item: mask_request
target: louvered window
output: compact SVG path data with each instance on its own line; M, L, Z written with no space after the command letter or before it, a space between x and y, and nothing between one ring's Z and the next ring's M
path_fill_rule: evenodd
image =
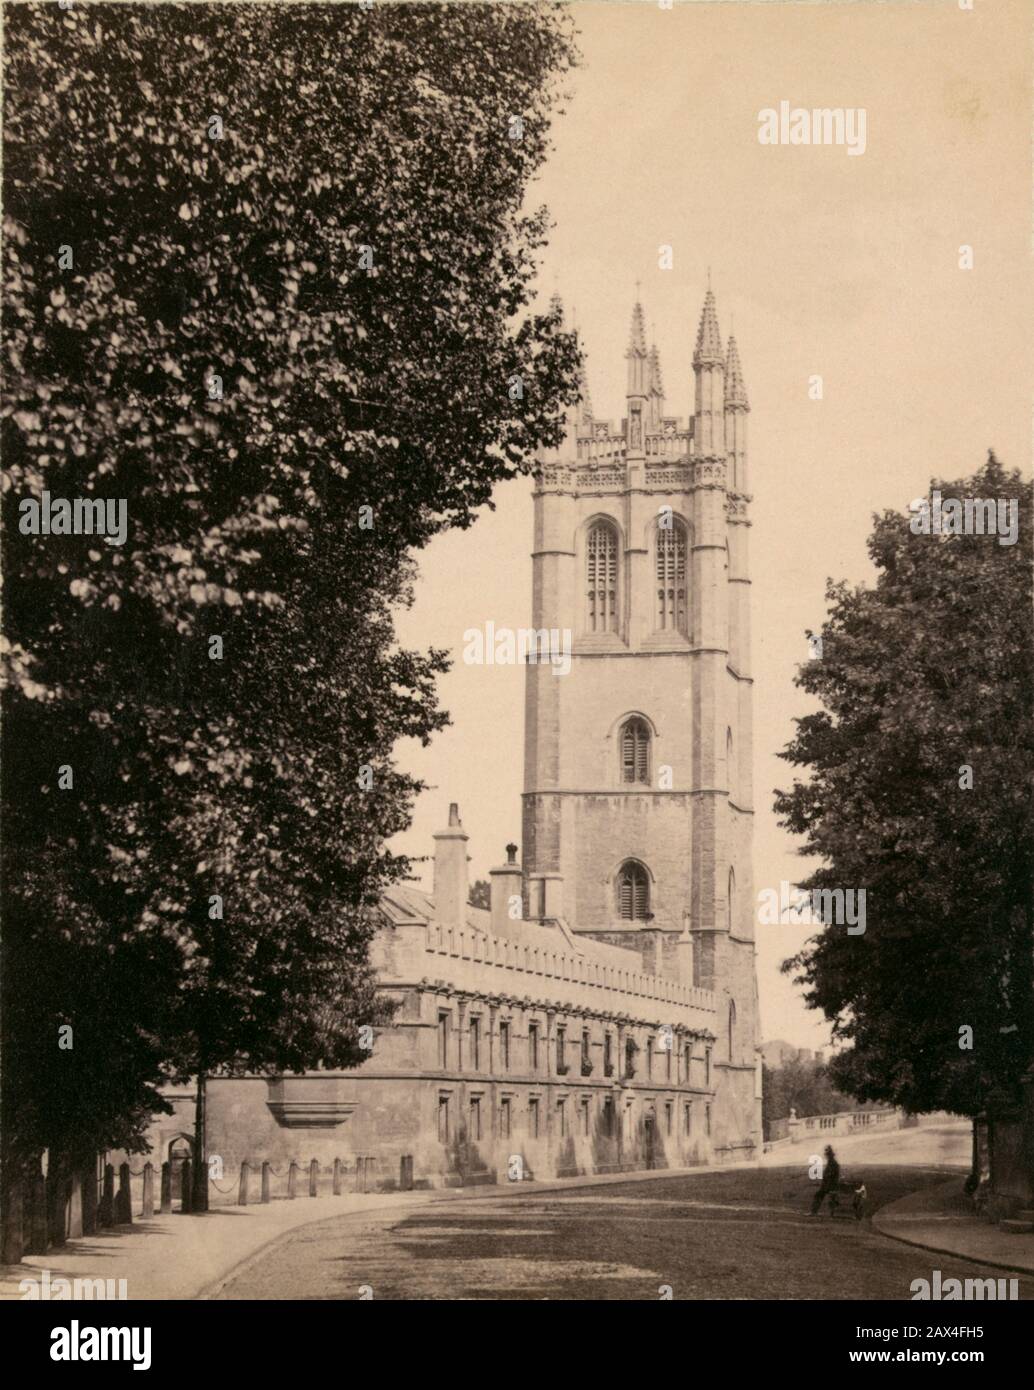
M650 777L649 762L650 732L643 720L635 718L628 720L622 728L621 739L621 776L623 782L649 784Z
M684 527L677 521L672 528L658 528L656 554L657 578L657 628L688 633L686 569L686 536Z
M621 919L633 921L642 921L647 919L649 911L649 893L648 876L642 865L631 861L620 870L618 881L618 903Z
M587 572L588 630L594 634L617 631L618 553L617 536L613 527L606 523L598 523L590 529L587 542Z

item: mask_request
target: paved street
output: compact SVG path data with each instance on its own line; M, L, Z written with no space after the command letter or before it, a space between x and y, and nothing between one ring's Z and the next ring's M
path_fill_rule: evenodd
M799 1163L792 1167L716 1172L544 1194L505 1194L425 1208L332 1218L294 1233L239 1272L217 1293L220 1298L358 1299L366 1287L375 1299L656 1299L668 1284L675 1299L910 1299L910 1282L940 1269L943 1278L1002 1278L1007 1272L902 1245L857 1224L850 1216L810 1218L808 1210L814 1187ZM870 1162L864 1174L875 1208L946 1179L943 1167L875 1166ZM1020 1279L1020 1298L1034 1298L1034 1278Z

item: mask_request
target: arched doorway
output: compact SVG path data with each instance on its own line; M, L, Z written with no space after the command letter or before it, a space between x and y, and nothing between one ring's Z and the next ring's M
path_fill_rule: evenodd
M184 1161L192 1157L193 1147L192 1139L185 1135L178 1135L171 1140L168 1149L168 1160L170 1167L171 1193L173 1200L179 1200L182 1196L182 1178Z

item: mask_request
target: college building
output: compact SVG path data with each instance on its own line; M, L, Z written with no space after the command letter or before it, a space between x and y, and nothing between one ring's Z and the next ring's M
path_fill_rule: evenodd
M209 1081L208 1148L231 1171L241 1162L365 1162L379 1185L462 1183L732 1161L761 1153L761 1094L752 879L752 685L750 651L748 401L735 340L721 340L713 292L708 288L695 341L693 414L686 420L668 414L657 347L647 346L642 306L635 304L627 352L627 409L620 425L595 417L585 383L560 447L539 461L535 477L532 629L570 633L570 666L561 674L548 659L527 664L522 846L491 872L490 908L470 906L466 830L454 804L435 840L433 892L401 885L382 896L373 958L382 990L398 1004L391 1026L374 1031L369 1058L354 1071ZM193 1098L180 1092L175 1113L156 1122L153 1139L162 1160L188 1151Z

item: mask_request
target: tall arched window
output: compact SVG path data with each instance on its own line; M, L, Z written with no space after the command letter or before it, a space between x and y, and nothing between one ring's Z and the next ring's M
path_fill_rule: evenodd
M615 528L608 523L602 521L594 524L589 531L587 539L587 626L590 633L617 632L618 558L618 538Z
M731 800L736 800L736 770L734 760L734 746L731 728L727 726L726 751L726 779Z
M728 1019L728 1052L729 1060L732 1061L734 1057L734 1047L736 1020L736 1005L734 1000L730 1000L729 1004Z
M657 600L657 629L688 633L686 565L686 532L682 523L676 519L671 528L658 527L656 532Z
M625 783L636 783L649 784L650 778L649 756L650 748L650 732L644 720L635 717L626 721L622 728L620 742L621 770L621 780Z
M727 929L731 934L735 918L734 910L735 908L735 877L734 870L730 867L728 875L727 908Z
M617 903L621 919L632 921L644 921L649 919L649 882L647 873L644 866L635 861L628 861L619 871L617 882Z

